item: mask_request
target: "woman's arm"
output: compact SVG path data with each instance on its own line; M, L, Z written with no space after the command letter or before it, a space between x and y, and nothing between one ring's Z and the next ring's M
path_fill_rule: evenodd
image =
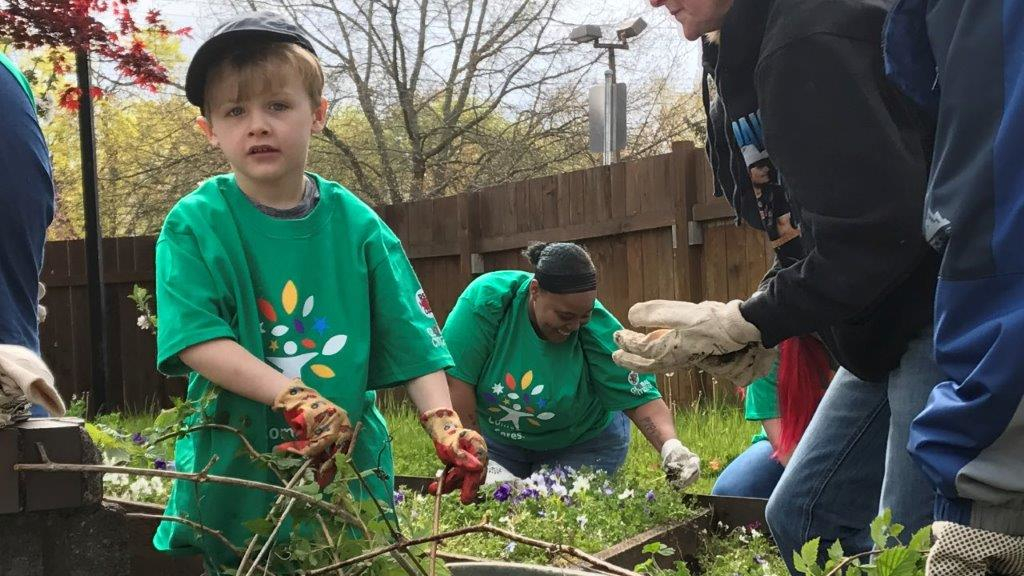
M761 421L769 442L777 452L779 444L779 439L781 435L781 418L774 418ZM778 454L777 459L783 466L787 465L792 453L787 454Z
M657 398L633 409L624 411L626 415L630 418L656 450L660 451L666 441L677 438L673 416L663 399Z
M463 381L448 374L447 379L451 402L454 409L458 414L462 422L464 427L480 432L477 416L476 405L476 395L475 388L471 385Z

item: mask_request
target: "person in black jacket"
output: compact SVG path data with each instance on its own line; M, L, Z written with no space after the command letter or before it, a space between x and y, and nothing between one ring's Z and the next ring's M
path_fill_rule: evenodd
M682 25L687 39L718 30L720 36L715 78L726 137L713 144L717 148L738 150L737 136L758 141L778 170L792 214L799 224L805 257L782 269L746 301L693 303L656 301L636 304L628 316L634 326L666 328L647 335L624 331L617 335L616 360L624 366L660 372L694 365L738 383L764 372L772 347L788 337L818 332L841 367L769 502L766 518L786 562L804 542L820 536L823 550L838 539L849 554L871 548L867 527L880 508L892 508L894 519L913 530L930 523L934 492L906 451L911 419L923 408L931 388L942 379L931 352L931 318L938 259L921 237L920 226L932 136L912 105L884 80L880 38L889 0L654 0L653 6L667 8ZM736 183L741 180L730 152L719 153ZM738 213L747 213L742 203L733 201Z

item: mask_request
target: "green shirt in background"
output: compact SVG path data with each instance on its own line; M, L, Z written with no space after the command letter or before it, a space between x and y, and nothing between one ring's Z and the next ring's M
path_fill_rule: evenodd
M364 423L353 456L361 472L379 467L387 476L367 475L372 494L390 506L393 488L391 452L386 425L375 405L375 390L402 384L407 380L451 366L451 360L421 287L397 237L374 212L343 187L310 174L322 194L320 201L306 217L290 220L275 219L261 212L246 198L231 174L214 177L177 203L167 217L157 243L158 367L165 375L189 375L188 399L198 401L213 384L181 363L179 353L187 347L217 338L230 338L289 377L297 377L348 412L351 423ZM251 534L242 523L265 515L274 497L264 492L216 484L175 481L166 514L192 519L224 533L233 543L243 548ZM220 457L209 473L279 483L264 466L251 463L233 432L204 429L181 438L175 446L176 464L181 472L195 472L205 467L215 453ZM280 414L261 404L221 389L204 419L238 428L259 452L267 452L292 435ZM232 554L214 539L179 523L162 522L153 543L160 550L184 553L202 552L216 564L233 561ZM357 498L366 496L354 480L349 486Z
M614 364L610 355L616 348L611 335L622 325L596 300L590 322L562 343L544 341L535 332L528 314L528 287L534 275L521 271L500 271L481 275L465 289L445 323L443 334L456 365L448 373L476 388L478 424L486 437L527 449L544 450L563 448L594 438L610 423L612 412L634 408L661 397L654 377L631 372Z
M777 392L777 374L779 361L775 360L768 374L751 382L746 388L745 403L745 419L749 421L762 421L780 417ZM763 427L760 432L752 438L752 444L768 439Z
M0 52L0 66L7 69L21 86L25 92L34 110L36 107L35 99L27 79L14 62L5 55Z

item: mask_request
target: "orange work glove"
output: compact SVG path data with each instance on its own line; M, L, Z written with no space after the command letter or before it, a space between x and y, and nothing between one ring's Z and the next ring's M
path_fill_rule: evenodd
M316 479L321 487L326 486L333 479L336 469L333 457L337 451L347 445L352 435L352 429L346 412L338 406L322 397L317 391L304 385L301 380L295 379L292 386L282 391L275 400L272 407L275 411L283 410L285 419L292 430L295 439L278 444L274 450L281 452L287 451L311 459L316 469Z
M430 493L436 494L439 487L445 494L461 487L460 499L465 505L473 501L480 486L486 478L488 455L486 444L482 436L475 431L463 428L459 417L453 410L446 408L439 408L422 413L420 417L421 423L434 442L436 452L441 461L450 467L440 486L435 481L428 489Z

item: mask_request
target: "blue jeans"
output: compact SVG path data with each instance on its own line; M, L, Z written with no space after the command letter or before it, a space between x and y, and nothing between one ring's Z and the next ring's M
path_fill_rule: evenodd
M907 449L911 421L924 408L930 392L943 377L935 362L930 329L910 343L897 368L890 372L884 382L865 382L844 369L838 371L768 502L766 517L781 554L792 574L797 575L792 564L793 552L815 537L821 537L820 558L832 542L839 539L847 555L870 550L872 546L868 527L872 519L884 508L892 509L893 521L904 525L906 538L932 521L934 491L928 480L911 459Z
M623 464L629 449L631 431L629 418L622 412L615 412L611 421L600 434L586 441L560 449L538 451L523 448L503 443L490 437L486 437L490 459L499 464L519 478L526 478L543 467L568 466L577 470L584 466L597 470L603 470L609 474L616 472Z
M761 440L751 445L725 468L716 480L712 490L712 495L745 497L767 499L771 495L784 471L784 467L776 460L770 457L774 450L771 444L766 440Z

